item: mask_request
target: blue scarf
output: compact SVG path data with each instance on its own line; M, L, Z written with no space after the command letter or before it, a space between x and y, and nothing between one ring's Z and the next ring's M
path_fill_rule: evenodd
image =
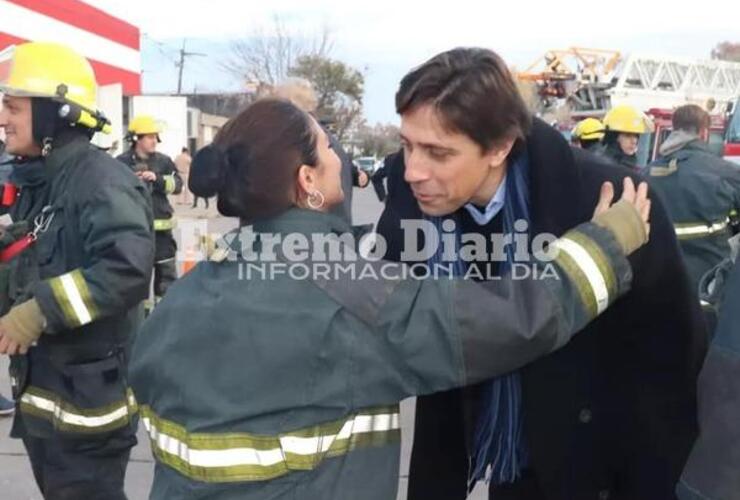
M469 475L469 485L471 489L478 480L485 479L492 481L495 485L514 482L528 464L529 458L523 434L523 416L521 410L521 383L519 373L513 372L483 383L481 410L476 423L473 452L471 459L472 469ZM529 199L529 159L525 150L507 168L506 185L506 196L503 209L503 230L505 234L514 232L514 223L518 220L525 220L530 224ZM511 269L514 260L515 248L507 244L506 251L507 260L500 265L500 274L504 274ZM455 261L453 268L454 274L460 276L465 274L464 261ZM441 233L442 223L448 217L427 217ZM430 265L442 262L442 248L429 261ZM460 224L456 224L458 233L457 244L460 245ZM490 467L490 474L486 474Z

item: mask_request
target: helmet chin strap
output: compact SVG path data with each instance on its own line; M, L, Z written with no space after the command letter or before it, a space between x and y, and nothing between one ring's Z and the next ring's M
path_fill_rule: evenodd
M42 144L41 156L45 158L46 157L48 156L52 149L53 143L53 138L49 137L47 137L43 139Z
M40 98L32 98L31 102L32 112L32 133L35 142L42 147L41 156L46 157L51 152L53 145L53 139L62 128L63 124L58 116L59 104L50 99Z
M76 127L67 120L60 117L60 108L62 104L51 99L47 98L31 98L32 120L32 132L34 140L41 148L41 156L45 157L49 155L53 148L55 139L63 132L67 130L78 129L91 135L93 131L89 131L82 128Z

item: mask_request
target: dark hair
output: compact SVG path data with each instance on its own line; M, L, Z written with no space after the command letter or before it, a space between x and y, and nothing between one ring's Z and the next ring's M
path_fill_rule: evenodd
M405 76L396 95L396 111L401 115L425 104L433 105L441 118L444 126L453 131L464 133L486 151L500 141L507 139L524 139L530 130L532 118L504 61L493 51L481 48L457 48L437 55Z
M578 139L580 145L582 149L589 150L596 148L602 143L599 139Z
M702 130L710 127L711 121L709 113L696 104L690 104L681 106L674 111L672 122L674 130L682 130L690 132L698 133Z
M195 156L189 180L189 187L194 194L201 197L218 196L218 211L225 216L239 217L245 224L281 213L297 203L297 172L301 165L317 166L316 135L310 116L288 101L270 98L256 101L224 126L215 137L213 144L202 149Z
M189 150L187 147L183 147L181 150L181 153L185 153L190 151Z

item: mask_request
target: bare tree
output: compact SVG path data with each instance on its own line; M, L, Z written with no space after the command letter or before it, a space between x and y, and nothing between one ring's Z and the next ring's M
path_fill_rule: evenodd
M371 126L364 122L359 124L353 138L353 143L360 151L363 156L372 156L381 158L400 149L400 130L397 125L389 124L378 124Z
M326 25L318 36L305 36L287 27L280 17L276 15L270 28L258 28L246 38L233 41L229 47L229 54L221 63L222 68L243 83L254 82L265 85L274 86L289 77L289 72L299 58L303 56L318 56L325 57L331 52L332 46L331 32Z

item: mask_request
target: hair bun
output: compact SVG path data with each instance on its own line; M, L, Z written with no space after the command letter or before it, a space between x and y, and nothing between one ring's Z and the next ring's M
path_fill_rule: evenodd
M196 154L192 163L188 182L188 186L191 192L198 197L209 198L215 196L221 187L222 172L225 170L227 161L226 156L218 147L211 144L199 150Z

